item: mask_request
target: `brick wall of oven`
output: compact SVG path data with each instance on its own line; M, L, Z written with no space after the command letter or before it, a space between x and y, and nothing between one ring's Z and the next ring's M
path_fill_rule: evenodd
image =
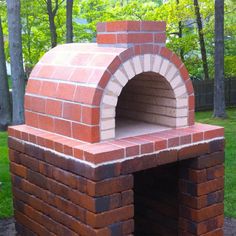
M150 72L149 72L134 76L134 79L130 80L123 90L119 98L117 107L116 112L116 116L122 118L126 117L131 119L144 121L146 122L174 127L176 126L176 121L177 117L185 118L187 115L187 110L184 108L187 106L188 102L187 98L183 98L181 103L177 105L175 95L170 85L165 78L160 75Z
M69 158L58 153L24 142L10 138L9 143L15 214L17 222L17 230L20 235L44 235L121 236L131 235L139 229L146 230L143 235L150 235L150 230L164 212L165 219L170 219L170 228L159 222L155 229L159 233L155 235L189 235L218 236L222 235L223 215L223 182L224 140L218 140L174 150L165 151L137 159L133 159L94 167L89 166L73 158ZM151 207L150 217L156 218L148 221L148 227L144 227L137 218L139 209L146 206ZM166 184L162 191L158 191L163 185L156 185L153 194L160 194L154 204L149 200L144 200L153 195L151 186L158 179ZM138 199L136 193L142 191L142 187L146 188L146 196L142 199ZM163 167L157 167L155 173L151 170L147 170L145 176L142 171L158 165ZM169 194L169 198L163 198L161 194ZM165 165L174 162L176 164ZM146 201L146 205L141 202Z

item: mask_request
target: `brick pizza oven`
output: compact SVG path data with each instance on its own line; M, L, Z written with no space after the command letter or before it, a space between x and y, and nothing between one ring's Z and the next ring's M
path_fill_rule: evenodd
M133 235L138 236L180 235L185 236L199 235L206 236L223 236L224 146L224 128L194 122L194 93L187 69L175 53L165 47L166 37L166 22L136 21L104 22L97 25L97 43L72 44L60 45L52 49L44 55L32 71L27 86L25 98L25 124L9 127L10 168L12 176L16 228L19 235L37 235L123 236Z

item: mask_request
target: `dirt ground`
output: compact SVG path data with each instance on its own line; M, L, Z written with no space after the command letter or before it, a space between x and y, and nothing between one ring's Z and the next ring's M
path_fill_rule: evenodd
M15 230L14 223L14 219L12 218L4 220L0 220L0 236L14 236L16 235ZM236 236L236 219L226 218L225 217L224 235L225 236Z

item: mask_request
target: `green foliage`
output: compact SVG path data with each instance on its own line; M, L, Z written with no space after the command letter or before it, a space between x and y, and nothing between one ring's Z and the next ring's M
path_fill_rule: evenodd
M184 59L191 76L201 78L203 77L203 72L194 11L192 0L179 0L178 5L176 0L165 1L165 3L161 0L148 0L146 1L138 0L74 0L73 14L74 42L90 42L95 41L96 35L96 25L98 22L118 20L163 20L167 22L167 46L173 50L179 55L182 50ZM46 4L44 0L25 0L21 2L21 13L22 31L24 60L26 68L32 68L44 53L50 49L50 32ZM226 77L236 76L234 63L236 55L236 19L235 8L236 0L225 0L225 73ZM212 79L214 76L214 1L210 0L199 0L200 10L203 21L203 30L205 38L210 76ZM59 7L55 20L58 38L58 44L65 43L66 25L66 0ZM5 1L0 0L0 8L3 25L4 33L7 37L7 22ZM179 29L179 24L180 20L182 24L182 37L178 37ZM5 43L7 59L9 60L8 45L7 39ZM55 0L52 0L53 6L55 6Z

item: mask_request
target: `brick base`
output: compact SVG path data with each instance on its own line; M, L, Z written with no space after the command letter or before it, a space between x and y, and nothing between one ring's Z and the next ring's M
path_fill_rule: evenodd
M202 235L207 236L214 235L223 235L223 203L224 149L223 140L216 140L191 149L186 147L175 151L166 151L153 156L144 156L138 159L131 160L121 163L112 163L108 165L93 167L86 164L39 147L10 138L9 143L15 214L16 220L16 227L19 235L54 235L111 236L142 235Z

